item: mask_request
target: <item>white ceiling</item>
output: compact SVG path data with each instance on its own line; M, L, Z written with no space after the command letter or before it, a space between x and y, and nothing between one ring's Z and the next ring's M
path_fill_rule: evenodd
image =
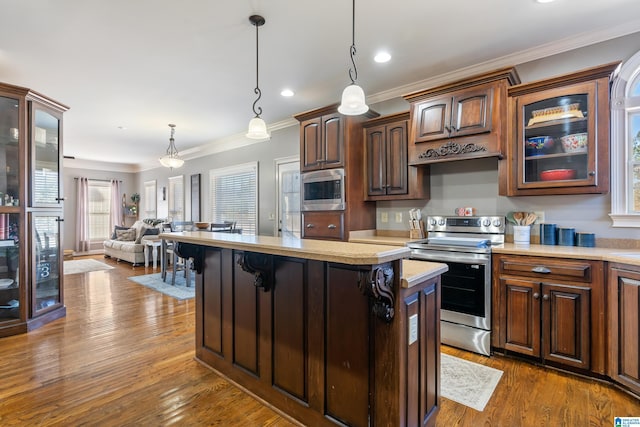
M296 113L338 102L343 88L350 82L348 75L351 38L351 2L347 0L107 0L0 0L0 81L29 87L71 107L65 115L64 154L81 159L130 164L154 164L168 147L169 123L176 123L176 145L183 155L245 133L255 98L255 30L247 17L260 13L267 21L260 29L260 79L262 116L269 125L281 124ZM359 0L356 5L356 36L358 79L370 101L379 101L418 89L411 84L461 69L566 40L600 41L640 30L640 0L558 0L549 4L539 4L531 0ZM387 64L376 64L372 58L379 49L388 49L393 59ZM295 97L285 99L278 94L285 87L295 91Z

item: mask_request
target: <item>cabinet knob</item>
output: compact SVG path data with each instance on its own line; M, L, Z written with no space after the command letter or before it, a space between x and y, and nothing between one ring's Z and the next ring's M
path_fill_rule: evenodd
M550 295L546 294L544 295L543 296L543 300L548 301L550 297L548 296Z
M314 224L310 223L309 222L306 226L306 228L311 229L309 228L314 228Z
M337 226L333 224L329 224L328 227L330 229L335 229L336 227Z
M536 292L536 293L533 294L533 298L537 300L538 299L540 298L540 294Z

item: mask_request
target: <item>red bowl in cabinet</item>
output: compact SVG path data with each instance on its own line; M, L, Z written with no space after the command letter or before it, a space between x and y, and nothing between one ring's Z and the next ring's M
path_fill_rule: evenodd
M540 172L540 179L543 181L550 181L567 180L574 179L576 175L576 169L553 169L549 170Z

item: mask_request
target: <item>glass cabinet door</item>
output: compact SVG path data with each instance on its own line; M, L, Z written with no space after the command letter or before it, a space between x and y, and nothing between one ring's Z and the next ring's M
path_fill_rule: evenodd
M59 148L60 132L60 117L50 112L32 104L33 123L32 130L32 183L31 187L32 207L60 206L61 202L60 173L61 156Z
M31 213L31 230L33 234L32 243L33 247L31 251L32 257L32 275L34 279L32 286L32 304L33 316L43 311L60 305L62 301L61 288L61 260L60 253L61 219L59 214L53 213Z
M596 181L596 171L595 85L587 83L574 85L522 96L518 100L517 124L518 134L517 142L518 164L518 188L527 188L594 186Z
M20 218L19 214L0 213L0 322L17 319L20 319L21 296L19 286L20 279L19 274L19 260L20 256L19 245L19 230Z

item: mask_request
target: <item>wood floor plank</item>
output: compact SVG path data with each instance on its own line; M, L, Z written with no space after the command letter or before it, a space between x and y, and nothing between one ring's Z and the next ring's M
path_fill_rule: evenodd
M65 276L65 297L67 316L29 333L0 339L0 426L249 426L289 427L296 425L194 360L195 300L179 301L129 281L127 277L155 272L151 268L137 267L98 257L93 258L114 265L114 269ZM523 426L610 426L614 416L640 416L640 402L636 398L600 382L581 378L498 355L486 357L443 346L444 352L501 370L504 374L485 410L480 412L443 398L441 407L436 426Z

